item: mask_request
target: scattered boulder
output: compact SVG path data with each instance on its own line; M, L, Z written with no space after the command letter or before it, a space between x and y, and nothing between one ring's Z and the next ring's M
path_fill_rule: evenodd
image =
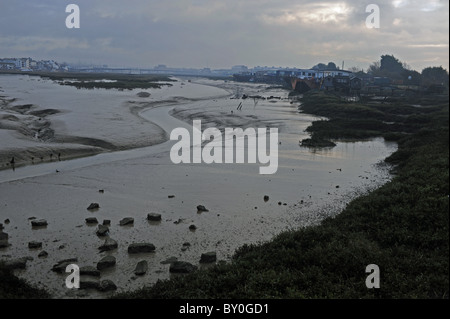
M216 252L206 252L208 253L203 253L201 256L200 263L212 263L216 262L217 258L217 256Z
M88 217L90 218L86 218L85 220L87 224L98 224L98 222L97 218L93 217Z
M33 241L28 243L28 247L29 249L33 249L42 248L42 242Z
M48 256L48 252L44 251L41 251L38 255L39 258L44 258Z
M5 224L9 224L10 222L10 220L9 219L5 219L4 222Z
M116 258L113 256L107 256L103 258L97 263L97 269L101 271L102 270L115 266L116 262Z
M103 225L107 226L111 224L111 220L103 220Z
M98 236L102 237L107 235L109 231L109 228L106 226L102 225L98 225L98 228L96 232L97 236Z
M25 269L26 268L26 264L29 259L30 258L24 257L20 258L5 261L4 263L4 267L9 270L21 269Z
M4 240L8 240L9 236L8 234L3 232L3 231L0 230L0 241Z
M120 222L120 226L133 225L134 223L134 218L129 217L122 219Z
M198 205L197 208L198 212L209 212L208 208L207 210L206 207L202 205Z
M85 266L80 268L80 276L85 276L100 277L100 271L94 267L92 266Z
M31 225L34 227L44 227L48 225L47 221L45 219L41 219L39 220L33 220L31 221Z
M63 273L65 272L68 265L72 264L77 262L79 260L76 258L69 258L71 259L67 259L59 261L58 263L53 266L51 270L58 273Z
M100 208L99 204L97 203L92 203L88 206L87 210L95 210Z
M170 273L190 273L196 270L197 270L198 267L191 264L187 262L181 261L176 261L172 263L171 264L169 270Z
M100 283L99 291L104 292L113 291L117 289L117 287L113 281L109 280L102 280Z
M0 224L0 230L3 230L4 228L3 224L1 222Z
M100 284L98 279L90 277L85 277L87 278L80 278L80 289L94 289L98 290L100 288Z
M114 239L108 238L107 238L102 246L99 247L100 252L109 251L113 250L118 248L118 243Z
M0 240L0 248L5 248L9 247L9 244L7 240Z
M192 231L194 231L198 228L196 226L192 224L192 225L189 226L189 229Z
M134 270L135 275L140 276L144 275L147 271L148 269L148 265L147 261L143 260L137 263L139 264L136 265L135 272Z
M153 244L149 243L134 243L128 246L128 253L132 254L141 253L145 253L154 252L156 248L155 247Z
M170 264L177 261L179 259L176 257L171 257L161 262L161 264Z
M147 216L147 220L152 221L156 221L154 222L161 221L161 214L153 213L149 213Z
M269 196L267 195L264 196L264 200L265 202L269 201Z

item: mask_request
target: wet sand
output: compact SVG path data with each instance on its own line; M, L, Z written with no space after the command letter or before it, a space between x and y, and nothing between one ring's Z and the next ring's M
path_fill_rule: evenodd
M316 117L298 113L297 104L290 104L285 90L269 89L264 85L227 83L220 81L180 79L171 89L150 90L151 98L144 102L135 92L97 91L103 102L86 105L81 111L72 111L81 91L63 91L66 97L72 95L72 102L61 108L63 112L49 116L57 134L101 139L117 145L119 151L105 151L92 157L20 167L15 170L0 170L0 223L8 218L11 222L4 225L11 246L0 249L2 259L30 256L26 270L19 270L15 273L38 286L47 288L57 298L103 298L109 295L95 290L68 290L65 286L65 274L56 274L50 270L58 260L76 257L78 266L94 266L103 256L111 255L117 258L117 266L102 272L101 278L114 280L120 292L138 288L169 277L169 265L160 263L171 256L198 265L201 253L216 250L219 259L228 261L235 249L244 244L268 240L283 230L316 224L326 217L338 213L351 198L379 186L391 178L386 167L377 163L396 150L396 146L381 139L352 143L339 143L334 149L311 150L299 147L297 142L307 135L304 131ZM189 129L193 118L201 119L205 126L279 127L279 169L275 175L258 175L259 164L172 164L168 154L173 141L166 141L171 128L183 126ZM119 247L115 251L99 253L98 247L105 241L96 235L96 227L85 224L86 217L96 217L101 224L104 219L111 220L109 236L118 241ZM151 242L157 247L154 253L131 255L127 252L128 245L137 242ZM242 111L235 110L241 100L233 98L238 92L251 95L280 96L282 100L261 100L256 105L252 99L244 100ZM137 278L133 272L139 260L147 260L149 267L147 274ZM31 228L29 217L48 220L48 226L41 229ZM44 104L43 97L30 94L29 98L42 108L57 108L53 105ZM83 120L83 111L96 117L96 121L82 124L78 132L76 123ZM162 214L162 222L150 222L146 220L147 213ZM119 221L126 216L135 218L134 226L120 226ZM43 249L30 249L27 243L34 240L43 242ZM110 118L112 106L121 117L120 125ZM92 201L100 204L100 210L91 212L86 209ZM210 212L197 213L197 205L205 205ZM41 250L50 253L46 258L36 257ZM160 143L137 149L133 147L155 143L155 135ZM140 140L130 148L127 142L132 139ZM48 83L48 90L60 90ZM188 228L193 224L198 228L194 232ZM101 132L96 132L95 126L101 125ZM182 247L187 241L190 245L186 250ZM263 201L266 194L270 200Z

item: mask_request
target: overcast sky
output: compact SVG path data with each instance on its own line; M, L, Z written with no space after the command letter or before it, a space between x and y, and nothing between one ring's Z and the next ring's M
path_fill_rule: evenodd
M327 63L331 61L340 66L345 60L345 68L355 66L366 70L370 63L379 61L381 54L391 54L420 72L425 66L441 66L449 70L449 1L429 0L346 0L328 1L306 0L49 0L0 0L0 57L32 57L38 59L54 59L60 62L103 64L111 66L124 66L153 67L159 64L165 64L171 67L226 68L240 64L253 66L311 67L320 62ZM69 14L64 11L69 3L78 4L81 12L81 29L66 29L65 21ZM368 29L365 23L367 15L366 6L372 3L379 6L381 17L380 29Z

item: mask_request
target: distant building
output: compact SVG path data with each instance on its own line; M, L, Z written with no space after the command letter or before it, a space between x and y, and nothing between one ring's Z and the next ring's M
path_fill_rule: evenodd
M0 70L12 70L16 68L16 64L13 62L5 60L0 60Z
M236 65L231 68L231 71L234 73L240 73L247 72L249 71L247 66L243 65Z
M36 61L29 57L27 58L6 58L0 59L0 70L18 70L26 72L35 71L57 71L62 69L59 64L53 60L40 61Z

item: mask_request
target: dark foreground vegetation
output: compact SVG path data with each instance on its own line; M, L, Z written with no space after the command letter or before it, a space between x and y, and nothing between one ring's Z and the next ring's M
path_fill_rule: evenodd
M26 282L22 279L15 277L10 270L8 270L0 261L0 299L28 299L45 298L49 298L50 294L45 290L33 287Z
M256 245L245 245L236 251L230 263L219 263L210 269L159 282L153 286L118 295L114 298L337 298L449 298L449 109L448 96L416 97L413 101L397 100L374 102L349 103L340 101L338 97L312 91L303 98L303 111L327 117L331 120L315 122L309 129L313 136L317 135L324 140L342 138L362 138L381 136L398 142L398 150L385 160L396 167L395 178L380 188L367 195L354 199L337 217L325 219L320 225L282 233L269 242ZM368 264L377 264L380 269L380 289L367 289L365 282L368 275L365 271ZM1 284L0 297L22 297L22 292ZM10 279L9 275L3 275L2 281Z

